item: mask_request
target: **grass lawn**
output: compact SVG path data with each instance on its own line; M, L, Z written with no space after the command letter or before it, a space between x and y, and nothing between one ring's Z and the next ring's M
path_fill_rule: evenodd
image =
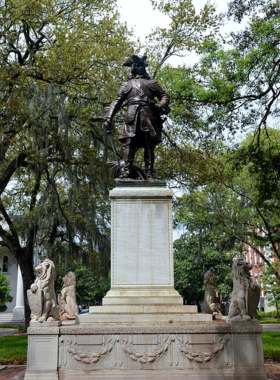
M264 356L280 362L280 333L278 332L267 332L267 331L262 333L263 344Z
M271 324L269 323L273 324L275 323L278 324L276 323L280 324L280 320L279 320L276 318L264 317L259 320L261 324Z
M13 364L25 364L27 356L27 345L28 337L25 335L21 335L17 336L8 336L0 338L0 365Z
M0 365L9 364L25 364L27 356L27 339L28 341L26 334L21 336L9 336L0 338ZM263 344L264 356L280 362L280 332L263 332L262 335L263 340Z

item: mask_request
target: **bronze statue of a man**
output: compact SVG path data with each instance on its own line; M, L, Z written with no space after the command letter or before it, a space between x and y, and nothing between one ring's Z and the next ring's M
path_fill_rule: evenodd
M159 84L158 82L150 78L146 70L147 63L146 56L140 57L132 55L123 65L131 67L131 72L128 78L128 81L122 84L115 98L111 104L104 118L104 122L103 127L109 135L111 132L111 125L113 118L118 111L125 100L127 101L127 109L124 118L124 122L120 131L119 140L123 145L124 149L124 165L121 169L120 178L133 178L133 163L135 155L138 149L144 148L144 156L146 179L153 180L154 152L155 146L162 141L162 125L164 121L160 116L170 113L170 108L168 107L169 101L169 96ZM157 98L159 103L154 100Z

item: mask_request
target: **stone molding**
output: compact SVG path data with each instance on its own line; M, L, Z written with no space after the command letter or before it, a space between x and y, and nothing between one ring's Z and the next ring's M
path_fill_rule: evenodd
M60 331L59 332L59 327L29 327L27 330L28 335L59 335Z
M236 333L262 333L262 326L236 326L207 324L202 325L174 326L122 326L118 325L114 326L105 326L105 325L89 327L85 326L78 326L60 327L60 334L67 335L101 335L105 334L107 335L130 334L195 334L199 333L208 334L229 334L233 332Z
M173 194L173 191L169 189L164 188L160 189L146 188L137 189L131 188L124 188L120 189L120 188L115 189L111 190L109 195L111 199L118 198L168 198L172 198Z
M232 326L231 328L231 332L236 333L248 333L246 332L253 333L261 333L263 331L262 326Z

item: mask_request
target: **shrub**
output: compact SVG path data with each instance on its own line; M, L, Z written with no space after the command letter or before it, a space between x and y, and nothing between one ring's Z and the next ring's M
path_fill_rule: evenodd
M1 271L1 267L0 269L0 311L5 311L7 308L6 303L8 302L12 302L13 298L9 293L10 293L12 289L9 286L10 282L6 277Z

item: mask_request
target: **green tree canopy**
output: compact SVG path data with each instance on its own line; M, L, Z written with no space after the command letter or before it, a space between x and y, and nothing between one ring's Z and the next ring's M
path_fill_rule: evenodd
M192 233L186 233L174 242L174 266L175 288L183 296L185 301L189 304L193 304L198 301L203 301L204 297L203 283L204 279L204 273L209 270L216 275L216 281L219 290L223 296L223 300L227 300L232 290L232 259L235 253L227 252L221 254L219 245L213 242L206 234Z
M264 252L263 248L269 248L276 259L280 259L279 240L279 175L275 169L275 161L279 154L279 135L278 131L267 129L266 133L261 133L259 151L262 156L263 169L259 164L259 159L255 161L253 152L257 151L252 144L253 136L251 135L239 146L225 151L220 157L220 180L194 189L182 196L178 203L175 217L177 221L184 224L188 231L200 233L220 246L220 251L229 251L239 245L242 251L245 243L261 256L267 266L271 267L271 260ZM280 276L276 271L275 275Z
M108 190L110 183L106 162L108 150L101 129L102 116L112 90L117 88L123 79L119 68L124 56L132 53L131 45L126 27L120 24L113 2L107 0L75 1L36 1L8 0L0 6L0 66L1 117L0 122L0 228L1 244L7 246L17 259L23 276L25 294L33 280L33 260L34 250L55 259L64 253L86 257L93 253L106 272L109 267L109 254L110 248L109 233ZM26 323L28 324L28 306L26 301Z

